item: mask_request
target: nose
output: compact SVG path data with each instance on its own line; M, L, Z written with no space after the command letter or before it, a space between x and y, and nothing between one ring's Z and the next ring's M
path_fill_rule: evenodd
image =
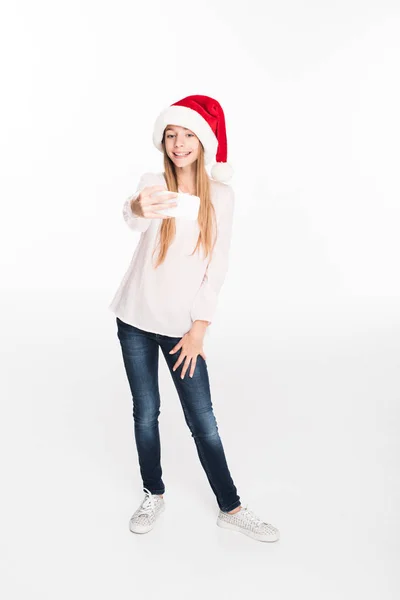
M177 137L179 136L176 137L175 146L176 148L180 146L182 147L183 146L183 142L180 140L182 139Z

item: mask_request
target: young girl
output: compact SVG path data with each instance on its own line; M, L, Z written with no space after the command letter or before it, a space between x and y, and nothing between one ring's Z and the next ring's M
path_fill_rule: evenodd
M224 113L219 103L209 96L193 95L174 103L159 115L154 125L153 142L164 156L164 173L145 173L141 178L135 194L127 199L123 206L123 215L128 227L142 234L129 267L109 307L116 315L117 331L133 401L134 432L145 498L130 519L130 531L137 533L149 532L165 507L158 419L160 412L160 396L158 384L158 364L160 347L169 368L180 399L185 419L196 445L199 458L219 507L217 525L240 532L260 541L275 541L279 539L279 531L256 516L247 506L242 506L229 470L212 405L206 359L203 347L204 336L214 317L218 295L227 272L234 208L233 188L222 182L230 179L232 169L226 161L227 147ZM197 220L176 217L159 212L176 206L177 191L201 198ZM204 167L217 156L209 177ZM162 196L154 194L161 191L170 192Z

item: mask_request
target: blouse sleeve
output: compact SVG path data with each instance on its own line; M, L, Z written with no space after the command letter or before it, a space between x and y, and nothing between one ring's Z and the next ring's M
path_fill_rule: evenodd
M191 309L191 317L192 321L199 320L206 320L211 324L217 307L218 295L225 279L228 268L230 247L232 234L234 207L235 202L234 193L231 187L226 184L224 184L229 192L220 199L221 207L217 216L217 240L215 244L211 260L208 264L202 283L194 299Z
M122 213L123 213L123 217L129 228L135 231L141 232L145 232L148 228L150 226L151 220L143 217L138 216L133 213L131 209L131 200L137 198L142 190L144 188L151 185L155 185L153 180L152 173L146 173L141 176L135 193L127 198L124 203Z

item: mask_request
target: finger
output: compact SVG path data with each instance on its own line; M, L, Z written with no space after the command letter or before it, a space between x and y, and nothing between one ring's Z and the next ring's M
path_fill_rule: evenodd
M154 192L149 195L151 199L152 199L154 203L159 202L167 201L178 197L178 193L172 192L163 191L163 194Z
M182 352L175 364L173 368L173 371L177 371L176 370L180 365L183 361L185 356Z
M178 206L176 202L160 202L153 204L147 206L151 206L151 209L153 212L164 209L174 206Z
M174 218L170 215L165 215L161 213L147 213L145 218L150 218L167 219Z
M181 342L177 342L179 343L175 345L169 352L169 354L171 354L177 351L181 346L182 345Z
M181 375L181 379L183 379L190 364L192 357L187 356L185 363L182 369Z
M192 363L191 367L190 374L189 374L191 378L192 378L195 371L196 364L197 360L197 357L196 357L192 359Z
M152 193L156 191L167 190L167 187L164 185L162 185L158 184L160 185L147 186L147 189Z

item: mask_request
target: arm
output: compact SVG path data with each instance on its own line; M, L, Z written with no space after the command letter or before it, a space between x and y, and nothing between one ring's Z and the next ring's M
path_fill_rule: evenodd
M218 235L216 243L214 247L212 258L208 265L201 285L194 299L191 309L191 316L194 327L199 329L203 327L204 331L212 321L217 307L218 295L223 284L228 269L229 259L229 255L232 233L234 206L234 192L230 186L227 186L226 195L220 199L221 207L217 220Z
M126 199L123 205L123 217L125 221L130 228L135 231L141 232L145 232L150 225L151 219L140 217L133 213L131 203L134 200L138 197L143 188L149 185L153 185L151 173L144 173L141 177L139 182L135 193Z

